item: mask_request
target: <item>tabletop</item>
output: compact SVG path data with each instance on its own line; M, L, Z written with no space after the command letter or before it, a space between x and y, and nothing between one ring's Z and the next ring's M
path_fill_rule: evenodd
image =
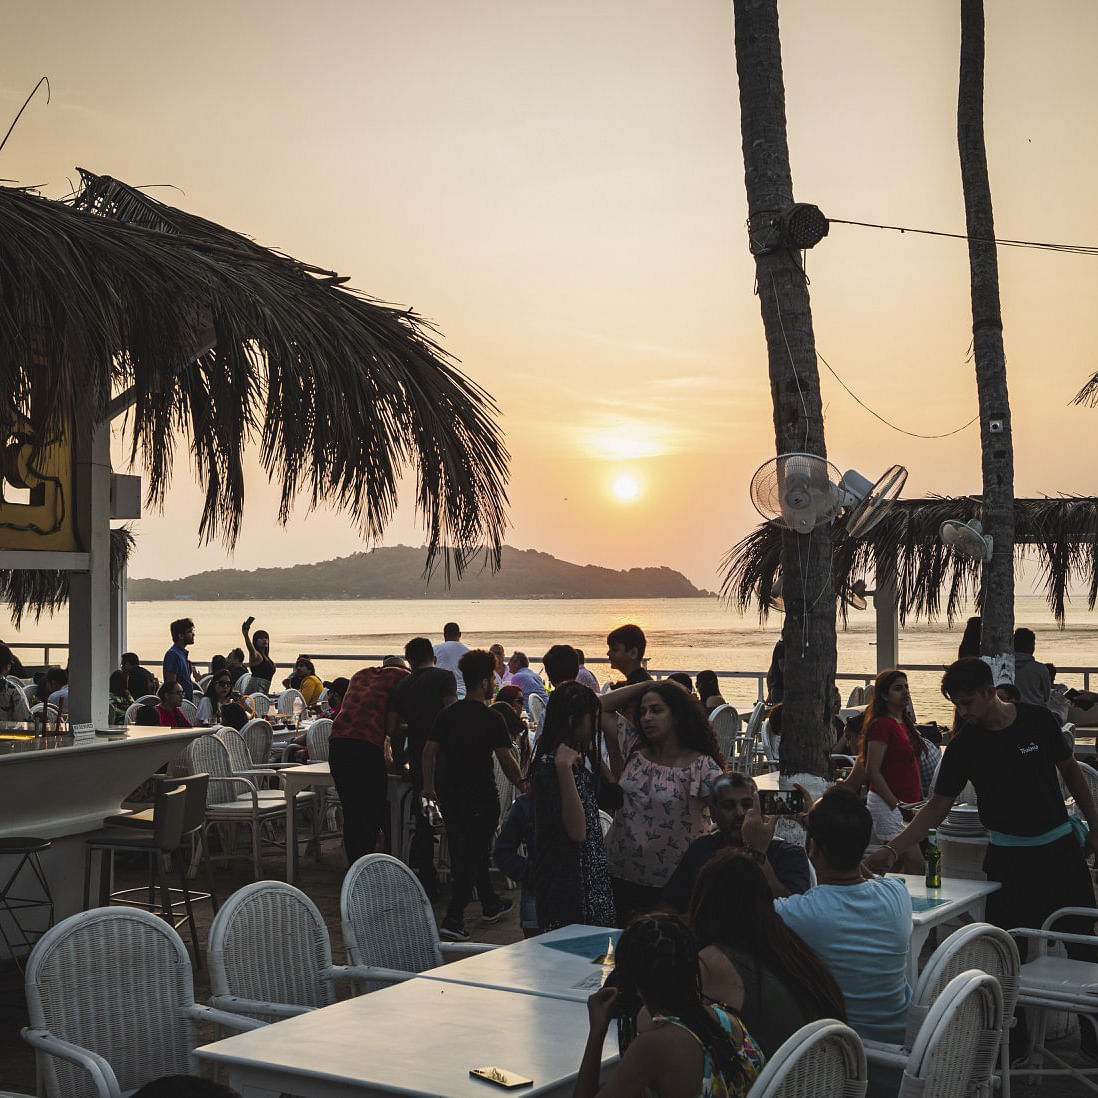
M613 964L612 956L608 964L601 963L620 936L621 931L609 928L575 924L428 970L420 974L422 978L541 995L582 1002L599 989Z
M380 1094L458 1098L493 1098L501 1090L469 1074L471 1067L495 1066L533 1078L533 1086L521 1089L522 1095L570 1094L589 1029L585 1006L560 999L417 978L205 1046L196 1051L202 1059L228 1066L232 1086L281 1088L305 1096ZM612 1026L603 1050L603 1065L617 1059L616 1035Z
M922 874L888 874L889 879L894 877L904 881L913 906L913 925L918 926L939 923L966 909L999 889L1001 884L993 881L943 877L941 888L928 889Z

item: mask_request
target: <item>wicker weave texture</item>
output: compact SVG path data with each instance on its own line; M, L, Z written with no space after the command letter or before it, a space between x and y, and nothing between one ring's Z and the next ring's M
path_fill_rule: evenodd
M74 915L52 928L36 945L26 968L26 985L30 1025L101 1055L110 1063L123 1092L160 1076L193 1071L194 1024L183 1013L194 1003L191 964L182 940L163 920L148 912L121 908L103 908ZM84 1071L58 1059L38 1053L48 1098L82 1098L96 1093Z
M358 859L345 876L341 896L341 914L344 938L351 964L383 967L408 972L419 972L442 965L443 961L432 907L418 880L410 868L391 856L374 853Z
M822 1019L808 1024L789 1037L770 1059L751 1089L751 1098L862 1098L867 1089L867 1066L861 1040L855 1032L843 1023L833 1019Z
M326 717L315 721L308 729L306 735L306 743L310 763L329 761L328 745L334 722Z
M260 882L238 889L219 910L210 928L208 955L213 995L226 995L272 1003L318 1008L336 1001L331 980L332 958L327 930L319 910L305 894L293 886L280 882Z
M247 746L249 758L253 766L267 764L271 759L271 748L273 740L273 730L269 722L261 718L257 717L245 723L240 732Z

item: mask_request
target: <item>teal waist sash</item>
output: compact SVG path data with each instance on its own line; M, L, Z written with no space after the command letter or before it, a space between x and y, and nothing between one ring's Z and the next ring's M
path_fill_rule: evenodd
M1088 831L1087 825L1076 817L1072 817L1063 823L1042 834L1034 836L1018 836L989 829L988 833L991 845L1010 847L1031 847L1047 845L1073 833L1081 846L1085 845Z

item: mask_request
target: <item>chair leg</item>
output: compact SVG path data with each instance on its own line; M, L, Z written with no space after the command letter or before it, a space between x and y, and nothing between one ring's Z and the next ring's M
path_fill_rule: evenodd
M181 848L172 853L173 864L177 867L182 892L186 918L189 924L196 971L202 968L201 952L187 879L187 862Z
M89 910L91 906L90 900L91 898L90 888L91 882L91 864L95 854L94 850L90 847L87 847L85 853L85 866L83 896L83 910Z
M214 882L213 866L209 854L205 824L196 834L197 842L197 849L199 853L199 860L204 866L206 877L207 888L210 898L212 912L216 913L220 905L218 899Z
M252 836L254 880L258 882L261 878L261 846L260 823L257 817L253 817L251 828Z
M150 859L155 877L161 893L162 915L170 924L174 923L173 910L170 893L170 885L162 863L162 855L160 851L150 851Z

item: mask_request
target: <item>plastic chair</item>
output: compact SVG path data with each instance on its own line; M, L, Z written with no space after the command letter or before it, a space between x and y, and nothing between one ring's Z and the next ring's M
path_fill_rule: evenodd
M742 723L738 713L730 704L725 703L716 707L709 716L709 721L716 735L719 746L726 759L731 759L734 755L735 736L740 732Z
M46 1098L115 1098L163 1075L199 1073L193 1052L198 1039L196 1023L201 1021L237 1030L257 1028L254 1022L195 1004L191 964L183 940L166 922L149 912L123 908L103 908L70 916L47 932L31 952L26 971L26 993L30 1025L22 1030L22 1037L34 1048Z
M1090 1024L1098 1031L1098 963L1050 954L1049 944L1077 944L1098 948L1098 936L1055 931L1051 928L1061 919L1074 916L1086 918L1090 926L1098 916L1098 909L1067 907L1058 910L1045 919L1040 930L1021 928L1010 930L1014 939L1031 939L1035 947L1030 947L1027 961L1020 966L1018 1004L1030 1011L1030 1043L1027 1066L1014 1069L1015 1074L1038 1076L1071 1075L1092 1089L1097 1089L1088 1077L1098 1071L1098 1067L1077 1067L1069 1064L1046 1045L1047 1015L1049 1010L1074 1012L1080 1014L1079 1025ZM1046 1057L1058 1066L1050 1068L1042 1067Z
M294 702L300 699L302 711L306 708L305 700L301 692L293 688L282 691L278 698L277 706L277 710L280 715L289 716L293 716L294 712Z
M749 1090L752 1098L863 1098L867 1088L867 1065L860 1038L850 1027L834 1019L822 1019L808 1024L790 1036L770 1058Z
M1006 931L986 923L974 923L957 930L941 943L928 960L920 976L908 1012L903 1045L891 1045L870 1040L863 1041L869 1063L898 1066L906 1065L922 1026L933 1004L952 979L963 972L975 970L994 976L1000 985L1003 1005L1000 1063L1003 1096L1010 1098L1009 1076L1010 1066L1009 1033L1019 992L1019 954L1013 939Z
M334 722L326 717L313 722L306 731L306 745L310 763L328 761L329 757L328 745Z
M384 854L370 854L358 859L347 872L343 882L340 903L343 938L351 964L357 967L368 966L370 973L365 990L408 978L413 974L441 966L446 957L468 956L488 951L496 946L484 943L452 943L440 941L431 903L413 871L399 860Z
M968 1098L972 1095L990 1092L994 1080L993 1071L1000 1049L1003 1014L1002 994L996 977L981 972L967 971L954 977L935 1000L918 1033L904 1071L898 1098Z
M233 894L218 912L210 927L209 947L212 1007L269 1021L295 1016L337 1001L333 981L369 974L333 964L327 927L316 905L302 892L290 884L271 881L246 885Z
M266 717L269 713L271 708L271 700L265 693L254 693L247 696L252 705L253 711L258 718Z

